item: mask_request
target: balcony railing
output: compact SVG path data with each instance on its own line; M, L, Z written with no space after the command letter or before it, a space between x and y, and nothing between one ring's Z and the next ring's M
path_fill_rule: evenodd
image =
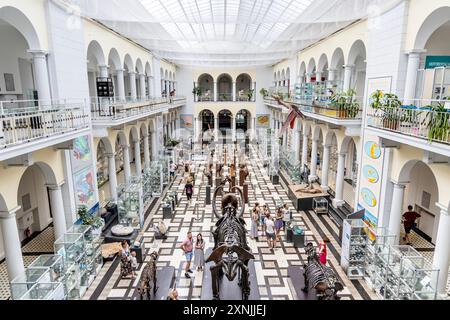
M187 99L182 96L176 96L174 97L161 97L153 98L133 99L128 97L124 100L119 100L115 98L92 98L91 103L91 112L93 120L106 120L104 119L118 120L139 115L144 115L151 113L156 113L165 110L171 104L177 104Z
M45 103L41 101L27 100L29 101L0 101L0 147L3 148L40 139L59 135L86 128L90 125L89 113L88 113L84 102L67 104L59 102Z
M356 119L358 120L362 118L361 97L350 96L346 97L342 95L338 100L334 100L329 96L298 96L294 98L289 98L285 97L284 101L292 103L298 106L301 111L317 114L336 119ZM266 104L277 104L276 100L269 96L264 98Z
M387 103L379 108L373 109L370 104L367 108L367 126L386 130L410 136L428 140L430 142L436 142L450 144L450 101L434 100L415 100L413 105L405 106L391 103Z
M218 96L218 101L233 101L233 95L228 93L220 93L219 91Z

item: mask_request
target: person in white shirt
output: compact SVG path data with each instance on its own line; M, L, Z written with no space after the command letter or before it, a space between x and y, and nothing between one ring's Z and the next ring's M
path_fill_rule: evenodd
M274 249L276 245L276 244L275 224L272 218L271 219L270 214L267 214L265 220L266 233L267 241L268 244L270 249Z
M171 159L169 167L170 178L173 179L175 178L175 172L177 168L177 166Z
M136 277L136 273L138 268L138 264L136 256L136 252L132 250L130 258L131 262L132 270L132 279L135 279Z

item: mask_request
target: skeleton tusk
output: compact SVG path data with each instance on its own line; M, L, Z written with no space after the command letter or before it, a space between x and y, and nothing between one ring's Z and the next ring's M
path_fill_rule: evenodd
M241 208L240 213L238 217L239 218L243 216L245 211L245 202L242 200L244 199L243 192L240 188L235 186L236 187L231 188L231 190L229 191L237 190L240 195L240 200L239 200L241 203Z
M215 215L218 219L222 218L220 217L217 211L216 205L216 201L217 193L220 192L218 191L223 189L223 186L218 186L220 187L217 187L214 193L212 201L212 208Z

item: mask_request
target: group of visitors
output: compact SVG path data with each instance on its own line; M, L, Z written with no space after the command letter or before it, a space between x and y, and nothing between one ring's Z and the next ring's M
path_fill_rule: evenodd
M191 266L192 260L194 257L194 264L197 268L197 271L203 271L205 264L204 251L205 247L205 243L201 233L197 234L195 244L192 236L192 232L188 230L187 237L183 242L179 248L182 249L186 259L185 272L185 278L191 278L190 274L193 273Z
M121 261L121 277L123 278L127 277L131 275L132 279L136 279L136 273L138 268L138 264L135 251L130 251L129 243L125 240L123 240L121 244L121 249L120 253Z
M282 229L285 230L286 224L291 219L290 215L290 211L286 203L278 208L274 217L272 217L268 207L265 203L262 207L256 202L252 210L251 221L251 235L252 239L258 240L261 232L262 236L266 236L267 241L270 249L275 249L277 241L281 241L280 233Z

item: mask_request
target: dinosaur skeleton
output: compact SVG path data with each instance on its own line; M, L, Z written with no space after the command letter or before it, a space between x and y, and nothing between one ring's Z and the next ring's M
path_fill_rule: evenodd
M250 293L249 271L248 266L249 260L255 258L251 252L247 243L246 234L245 222L242 217L245 209L245 203L242 202L241 209L238 214L237 210L239 203L238 199L233 192L238 191L242 200L244 194L240 188L234 187L230 189L230 193L225 195L222 199L221 207L222 211L222 217L218 214L216 206L216 198L218 193L222 192L223 186L219 186L214 192L213 201L213 212L219 219L216 224L216 229L213 233L215 243L213 251L206 261L207 262L215 261L215 265L210 267L212 278L213 299L220 300L220 292L219 290L221 278L225 275L229 281L233 281L238 275L238 283L241 288L242 294L242 300L248 300Z
M318 256L312 243L308 243L306 246L305 251L308 257L307 262L304 266L304 271L305 287L303 291L307 292L311 289L316 289L317 296L319 300L337 300L341 299L336 294L343 289L343 285L337 278L333 270L329 267L321 264L318 258Z
M141 276L138 290L140 295L141 301L145 295L149 301L150 300L152 288L153 288L153 294L156 294L158 288L157 285L157 278L156 273L157 269L156 264L159 254L155 251L150 254L150 260L144 268Z

